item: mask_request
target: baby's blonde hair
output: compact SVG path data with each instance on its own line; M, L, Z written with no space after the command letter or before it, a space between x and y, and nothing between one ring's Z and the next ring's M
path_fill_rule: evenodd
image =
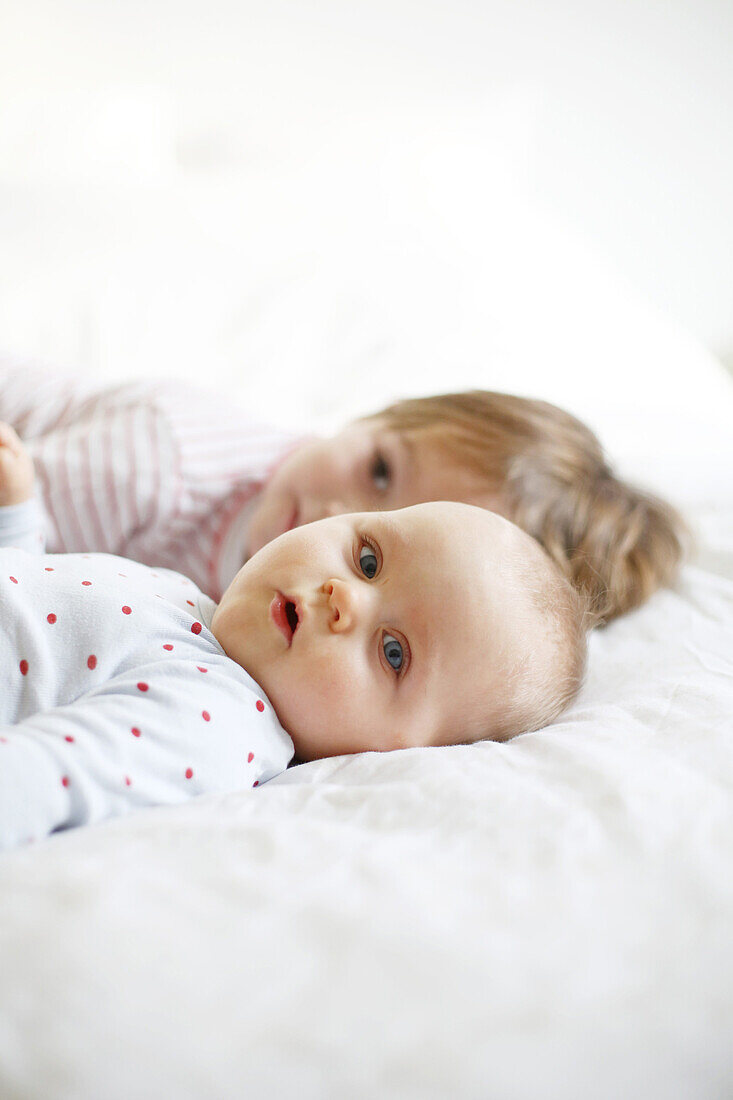
M539 545L536 551L545 560L541 563L529 559L523 563L518 579L534 609L539 615L539 628L544 634L530 654L525 654L509 668L505 677L506 705L492 734L494 740L504 740L521 732L528 732L545 727L562 714L577 695L583 683L587 662L587 635L594 622L585 595L573 586Z
M576 417L547 402L495 392L477 390L402 400L367 418L383 421L390 429L415 437L421 437L483 477L488 491L497 495L496 509L536 539L586 602L585 618L598 626L642 604L658 587L672 583L690 536L680 515L667 503L616 478L595 435Z
M502 672L502 699L477 699L469 719L467 742L487 738L501 742L519 734L544 728L561 715L577 695L583 683L587 661L587 635L594 622L584 594L575 589L540 546L534 541L515 561L512 584L516 589L515 615L526 620L526 628L532 640L532 649L509 661ZM487 711L491 715L488 729L485 724Z

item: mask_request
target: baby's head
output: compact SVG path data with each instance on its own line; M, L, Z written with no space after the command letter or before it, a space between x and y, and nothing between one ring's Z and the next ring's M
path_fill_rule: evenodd
M641 604L656 588L673 580L687 538L683 522L670 506L614 477L596 436L574 416L547 402L487 390L404 399L348 426L330 439L312 439L292 451L275 471L260 496L249 521L249 555L288 529L334 514L397 509L428 501L462 501L500 513L538 540L566 577L584 594L597 620L606 621Z
M576 694L582 679L586 652L584 603L536 542L505 518L473 505L441 501L390 511L338 515L290 530L259 550L238 573L215 611L211 629L227 654L248 671L268 695L301 760L362 751L504 739L549 724Z

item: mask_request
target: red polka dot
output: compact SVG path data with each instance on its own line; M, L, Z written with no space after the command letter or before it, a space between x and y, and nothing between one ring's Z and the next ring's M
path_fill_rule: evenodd
M188 779L192 778L193 775L193 771L190 767L186 769L185 776Z
M9 578L11 582L15 583L13 584L18 584L18 583L17 579L13 576L10 576Z
M63 776L61 781L63 786L66 787L70 786L69 785L70 781L68 776Z
M137 727L131 727L131 732L134 736L139 738L141 735L141 730Z
M209 722L211 717L209 712L207 710L203 710L205 711L202 711L202 716L205 721Z
M131 778L128 776L125 777L125 783L127 787L131 786Z
M70 735L65 735L65 740L70 743L72 743L75 741L74 737Z
M96 656L92 654L88 657L87 661L87 665L90 670L94 670L97 664L97 660Z
M3 743L8 743L8 741L6 737L2 736L0 736L0 742Z
M125 578L127 578L127 575L123 573L118 573L118 576Z
M259 781L257 780L253 783L253 787L257 787L259 783Z
M85 580L81 582L83 586L89 586L93 583L92 582L88 580Z
M192 624L191 628L191 632L197 635L201 632L202 628L202 624L197 621Z
M197 666L197 668L200 672L205 673L208 671L206 667L201 666Z
M52 567L45 567L45 571L54 571L54 568Z
M57 620L57 616L53 613L49 613L47 616L47 620L49 624L54 624Z
M20 671L23 676L27 675L29 668L29 664L26 659L22 659L19 664Z
M165 644L164 643L163 648L168 651L172 651L174 647L173 646L172 644Z
M190 600L186 600L187 604L193 607L194 606L195 606L194 602Z
M131 614L131 609L128 605L124 605L121 610L122 610L123 614L127 615Z
M254 758L254 754L251 752L250 752L247 759L249 764L250 763L251 763Z
M257 700L256 704L256 708L259 712L263 712L265 708L264 704L262 700Z
M149 685L145 682L137 682L137 688L142 692L147 692Z

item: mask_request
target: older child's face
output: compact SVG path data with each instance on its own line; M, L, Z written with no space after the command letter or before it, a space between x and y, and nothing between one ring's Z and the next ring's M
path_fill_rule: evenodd
M333 515L378 510L393 510L428 501L456 500L495 510L499 502L489 494L479 477L420 439L409 440L386 427L381 420L354 423L333 437L308 441L289 455L277 469L261 495L249 524L248 557L285 531Z
M461 504L441 502L418 505L399 511L340 515L290 531L267 545L240 570L213 616L213 632L228 655L242 665L264 689L295 745L298 759L463 740L462 719L467 700L499 698L507 665L531 643L531 619L515 581L518 558L528 550L529 538L507 521L488 511Z

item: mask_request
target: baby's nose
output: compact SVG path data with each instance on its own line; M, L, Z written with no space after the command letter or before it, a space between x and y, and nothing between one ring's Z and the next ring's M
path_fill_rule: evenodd
M340 579L333 579L325 583L324 588L330 613L329 624L330 629L338 634L350 630L356 620L357 605L358 601L355 596L353 588Z

